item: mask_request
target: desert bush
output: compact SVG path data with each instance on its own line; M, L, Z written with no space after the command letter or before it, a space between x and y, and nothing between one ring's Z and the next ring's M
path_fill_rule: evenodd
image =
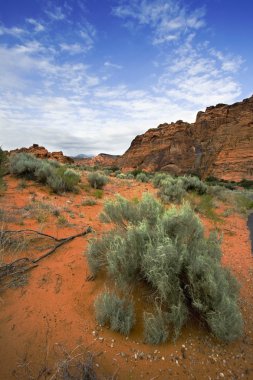
M123 173L120 173L116 175L116 178L123 179L127 179L127 175Z
M136 180L140 182L149 182L149 179L146 173L143 172L136 175Z
M184 188L187 192L190 191L194 191L201 195L206 193L206 192L208 188L207 184L206 184L197 177L195 176L183 176L182 179Z
M49 185L53 191L57 193L61 193L67 191L74 191L76 188L76 186L80 180L80 175L72 169L67 168L55 161L48 161L36 158L36 157L30 154L23 153L19 153L11 157L10 162L10 170L12 174L29 179L35 180L40 183Z
M160 182L159 190L158 194L164 203L172 203L170 202L180 203L186 192L184 188L184 184L182 179L181 178L177 178L169 177L168 175L168 177Z
M246 189L253 189L253 180L250 180L244 179L240 181L239 184L241 186L245 188Z
M134 175L131 173L126 173L126 178L129 179L134 179Z
M111 330L120 332L125 335L128 335L132 328L134 324L134 318L135 320L133 304L125 299L120 299L116 294L106 291L98 296L94 303L95 309L96 318L99 324L103 326L107 324Z
M162 181L169 177L169 178L173 178L171 176L165 173L156 173L153 178L152 181L154 187L158 188L160 185L161 181Z
M102 189L108 182L108 177L105 176L97 172L93 172L88 174L88 181L91 187L95 188L96 189Z
M103 221L115 224L115 229L100 239L94 239L90 241L87 254L89 267L95 276L103 269L113 279L118 287L124 289L128 286L135 286L141 281L150 289L165 314L157 315L157 321L150 315L145 315L144 324L150 332L150 339L145 331L147 341L163 341L167 335L167 326L172 332L172 336L176 339L193 310L204 321L215 336L224 341L230 341L241 335L243 323L237 300L238 296L238 288L236 280L229 271L221 265L221 257L220 240L215 232L205 237L203 225L200 220L187 203L179 207L166 209L149 194L145 194L139 203L127 200L119 196L113 201L106 202L101 217ZM156 331L160 325L160 334Z
M21 153L13 155L10 159L10 170L12 174L30 179L36 179L35 173L38 169L40 165L40 164L39 160L34 156L30 154L22 153Z
M49 178L52 177L53 179L55 172L55 170L52 164L46 161L42 162L41 162L39 166L38 164L35 170L34 175L34 176L40 183L45 184L46 184Z

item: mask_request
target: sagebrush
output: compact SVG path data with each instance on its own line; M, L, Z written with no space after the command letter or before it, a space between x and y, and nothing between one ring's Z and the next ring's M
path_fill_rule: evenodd
M129 201L120 196L105 203L101 219L105 222L113 223L116 227L100 239L90 240L87 256L90 269L95 277L101 271L105 271L116 283L117 288L126 289L137 285L141 282L147 286L153 294L155 301L163 312L160 316L156 309L153 315L144 313L145 340L152 343L163 342L170 335L175 340L193 311L200 319L204 321L214 335L221 340L228 341L238 338L242 334L243 324L242 318L238 304L238 284L230 271L221 265L221 258L220 239L214 231L205 237L203 225L200 220L187 203L179 208L173 207L167 209L149 194L145 194L139 202ZM162 333L159 333L159 325Z
M56 193L61 193L67 191L75 191L80 180L80 176L77 172L62 165L55 161L50 161L44 160L37 158L31 154L24 153L20 153L12 156L10 160L10 172L15 175L21 177L32 180L35 180L42 184L46 184Z

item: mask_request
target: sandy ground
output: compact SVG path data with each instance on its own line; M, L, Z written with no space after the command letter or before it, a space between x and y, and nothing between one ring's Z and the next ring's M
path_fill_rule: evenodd
M81 203L88 198L94 199L93 192L84 186L79 194L54 195L49 193L48 188L29 182L26 188L20 188L19 180L6 176L7 190L0 198L0 207L5 213L5 228L16 230L30 228L54 235L59 238L75 234L91 226L96 232L90 235L80 237L61 247L52 255L40 262L39 266L30 271L24 279L24 286L10 287L0 292L0 380L53 379L64 353L67 352L74 356L79 350L89 351L94 354L94 362L98 375L105 376L114 375L119 379L236 379L253 379L253 264L246 219L238 215L232 215L215 224L207 219L202 218L207 230L217 227L223 234L223 264L231 268L241 285L241 307L245 323L245 334L241 339L231 344L224 344L216 340L196 321L189 322L177 342L154 346L142 344L141 317L137 315L137 324L130 336L126 338L105 328L97 326L94 315L93 303L95 298L104 288L104 278L98 278L94 281L86 281L89 272L84 254L89 238L99 235L109 227L100 222L98 217L105 199L118 193L130 199L141 196L142 192L147 191L155 192L151 185L115 179L106 186L103 197L94 206L86 206ZM51 240L34 238L20 256L37 257L47 250ZM221 214L225 207L221 205L217 211ZM138 295L134 301L138 310ZM65 218L59 222L59 215ZM58 210L54 216L52 210ZM8 256L9 260L16 258Z

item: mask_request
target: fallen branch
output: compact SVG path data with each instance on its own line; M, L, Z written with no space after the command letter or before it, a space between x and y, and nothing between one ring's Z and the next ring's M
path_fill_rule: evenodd
M54 253L58 248L67 243L73 240L78 237L84 236L92 232L92 228L88 227L85 231L65 238L58 239L51 235L46 234L33 230L28 230L6 231L1 232L6 234L11 233L32 232L43 236L51 238L58 242L54 247L44 254L39 257L35 259L30 259L26 257L21 258L14 261L10 263L0 267L0 280L1 280L9 276L12 276L21 273L23 273L38 266L38 262Z

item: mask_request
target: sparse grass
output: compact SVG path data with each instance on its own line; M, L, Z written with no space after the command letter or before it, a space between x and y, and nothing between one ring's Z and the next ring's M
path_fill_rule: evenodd
M205 194L201 196L198 201L196 207L196 211L207 217L207 218L218 222L223 220L216 214L215 209L215 201L213 197L209 194Z
M67 219L64 215L60 215L57 219L57 224L60 226L68 226L69 224L68 220Z
M93 206L97 204L97 202L93 199L88 199L84 200L81 204L83 206Z
M0 265L4 264L6 260L7 256L9 258L11 257L13 260L18 257L19 254L23 252L28 248L29 244L29 240L27 240L23 234L19 234L13 233L11 234L5 233L5 228L3 224L0 229Z
M167 341L169 336L169 332L168 313L162 311L160 307L157 304L154 313L150 313L144 312L143 319L144 317L144 342L150 344L158 344L163 343Z
M238 211L243 214L246 214L248 211L253 209L253 199L252 199L251 199L245 194L241 193L237 193L234 197L235 204L237 211ZM253 198L253 194L252 193L252 198Z
M93 196L97 199L102 199L104 194L104 193L102 189L97 189L93 192Z
M125 299L120 299L116 294L106 291L98 296L94 304L95 308L96 319L101 326L108 325L112 331L117 331L124 335L128 335L132 328L134 323L135 318L134 313L134 309L132 303Z

